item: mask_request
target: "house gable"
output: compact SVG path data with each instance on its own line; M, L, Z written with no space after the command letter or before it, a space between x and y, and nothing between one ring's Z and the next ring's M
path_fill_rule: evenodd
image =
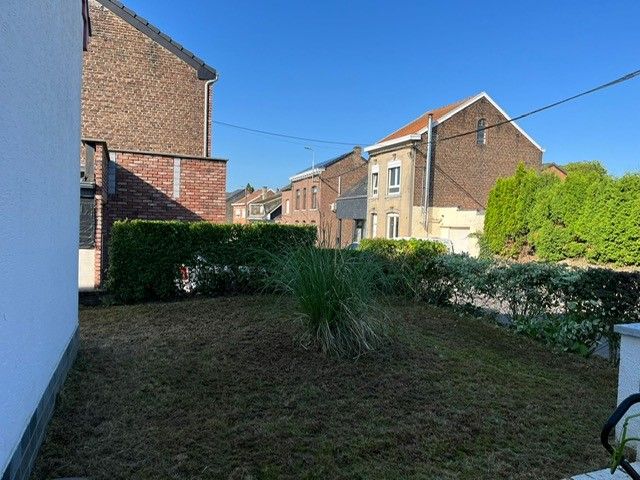
M205 113L205 88L207 81L199 79L193 65L185 61L185 54L178 56L139 28L142 20L133 22L132 15L125 12L124 8L116 7L112 0L91 0L89 4L93 31L89 49L83 57L82 103L82 137L87 138L99 138L105 140L111 149L172 153L176 156L189 155L203 155L206 129L205 114L211 115L210 109Z
M201 59L167 35L162 32L155 26L117 0L95 0L103 6L107 8L138 30L146 35L152 40L165 48L194 68L197 72L198 79L203 80L211 80L217 78L217 73L215 69L207 64Z
M428 130L428 119L431 114L433 120L432 123L433 127L446 121L480 100L485 99L490 103L501 113L505 120L510 122L520 133L540 151L545 150L531 138L520 126L513 122L506 112L485 92L481 93L460 101L427 112L411 122L382 139L374 145L366 147L365 151L369 152L411 141L418 141Z

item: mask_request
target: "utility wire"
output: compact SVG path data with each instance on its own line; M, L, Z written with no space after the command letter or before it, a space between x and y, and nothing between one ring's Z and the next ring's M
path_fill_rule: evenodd
M636 70L611 81L588 90L533 110L510 119L506 120L484 127L484 130L497 127L508 123L512 123L518 120L538 113L555 107L581 97L632 79L640 76L640 70ZM442 138L436 138L431 141L432 145L445 141L469 135L476 135L479 129L476 129ZM357 167L342 174L345 174L357 169ZM445 173L443 170L441 173Z
M285 134L255 129L219 121L215 120L214 119L213 123L246 131L250 132L257 133L279 137L305 141L309 142L318 143L332 144L337 145L349 145L349 146L366 144L367 142L359 143L361 142L348 142L332 141L326 140L301 137Z
M637 70L616 79L588 90L572 96L536 109L509 119L484 127L483 130L486 130L497 127L501 125L514 122L518 120L538 113L568 102L578 98L632 79L640 76L640 70ZM436 143L478 133L478 129L438 139L432 141L432 143Z
M572 96L536 109L509 119L484 127L484 131L493 128L522 119L579 98L640 76L640 70L636 70L611 81ZM328 144L335 145L346 145L350 146L357 145L364 145L370 142L352 142L332 141L328 140L303 137L251 128L225 122L213 120L213 123L249 132L277 137L298 140L307 142ZM474 129L469 131L443 138L432 140L433 144L469 135L476 134L478 130Z

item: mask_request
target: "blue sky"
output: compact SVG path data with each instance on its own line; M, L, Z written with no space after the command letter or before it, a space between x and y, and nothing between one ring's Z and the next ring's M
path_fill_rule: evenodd
M216 68L222 76L215 88L214 118L221 121L298 136L369 145L427 110L486 90L512 117L610 80L640 68L640 2L636 0L597 1L585 0L399 2L326 0L321 2L173 0L123 0L133 9ZM546 150L543 161L561 163L582 160L600 160L614 175L640 171L640 77L518 122ZM311 163L311 153L303 148L308 142L280 140L218 125L214 126L214 155L228 158L228 190L247 184L281 186L287 183L288 176ZM315 145L317 162L350 149L346 146Z

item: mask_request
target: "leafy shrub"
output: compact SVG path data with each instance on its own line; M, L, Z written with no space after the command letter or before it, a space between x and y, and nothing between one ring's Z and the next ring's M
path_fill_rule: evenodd
M381 273L378 262L371 262L367 255L360 255L356 252L305 247L297 250L289 256L277 258L275 262L277 267L270 281L277 289L293 295L297 302L300 316L304 326L304 344L316 346L323 352L340 356L357 356L376 347L385 337L386 327L382 314L382 310L377 307L376 283Z
M442 255L434 258L422 284L421 298L429 303L442 306L447 305L454 305L474 310L476 306L475 301L493 289L487 282L489 278L486 274L487 270L493 263L488 259L476 259L463 254L452 254L450 255Z
M413 239L390 240L386 239L363 239L360 244L359 251L368 253L372 260L380 263L384 277L384 285L389 293L393 293L418 297L422 295L425 279L432 276L431 271L434 266L433 260L447 251L446 246L441 243L427 240Z
M295 248L315 244L315 227L271 224L231 225L213 224L205 222L151 221L134 220L116 222L111 230L107 287L119 302L136 302L157 299L168 300L187 294L201 293L210 295L234 292L253 291L261 287L271 255L286 255Z
M610 177L598 162L584 162L566 165L567 177L562 181L548 173L540 174L521 165L513 176L498 181L490 193L485 219L485 245L492 253L508 257L515 257L523 253L533 253L543 260L555 261L570 258L586 258L592 261L625 264L640 264L640 175L627 175L618 179Z
M640 322L640 272L623 272L599 268L580 269L558 264L536 263L519 264L471 258L463 255L443 255L434 259L431 270L424 280L426 287L422 299L435 304L447 304L470 309L483 305L488 305L493 308L503 308L510 316L515 330L566 351L572 351L587 354L591 353L603 337L609 341L611 359L616 360L619 336L613 330L614 324Z

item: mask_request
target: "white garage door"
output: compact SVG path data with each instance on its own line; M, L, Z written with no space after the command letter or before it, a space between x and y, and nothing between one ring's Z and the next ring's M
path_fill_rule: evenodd
M469 240L470 228L465 228L453 227L449 229L449 239L451 240L453 245L454 253L469 253Z

